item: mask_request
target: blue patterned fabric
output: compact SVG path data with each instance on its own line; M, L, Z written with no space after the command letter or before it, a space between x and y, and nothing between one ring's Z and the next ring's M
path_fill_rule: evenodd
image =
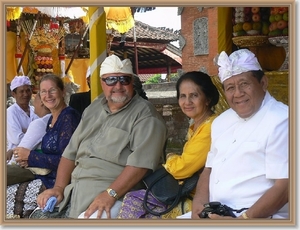
M37 179L41 179L46 187L47 188L53 188L57 172L58 165L62 154L64 150L68 144L71 138L73 133L77 127L81 119L81 115L74 109L69 106L62 110L57 120L52 128L49 127L49 124L51 124L52 116L50 118L47 125L46 129L46 133L42 139L41 148L42 153L39 151L32 150L28 158L28 167L35 167L51 169L51 172L47 175L35 175Z

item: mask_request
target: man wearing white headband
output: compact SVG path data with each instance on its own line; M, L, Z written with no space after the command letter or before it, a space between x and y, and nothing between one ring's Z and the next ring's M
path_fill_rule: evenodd
M116 218L122 203L122 198L126 192L143 188L142 179L146 173L157 169L161 162L165 143L167 139L167 128L164 120L151 103L138 95L134 90L132 65L129 59L122 60L114 54L104 60L100 69L100 79L103 93L88 106L83 113L81 121L64 152L61 159L54 188L47 190L40 195L37 200L38 206L44 209L51 195L57 199L54 204L59 204L59 211L57 208L52 212L35 211L30 218L53 218L57 217L64 218ZM71 193L70 200L68 198Z
M212 125L212 143L207 159L205 168L200 177L193 202L192 219L207 218L215 219L234 218L230 216L222 216L221 213L205 209L203 205L212 201L217 201L234 209L232 212L236 218L242 219L263 218L289 218L288 198L289 190L289 169L288 106L274 99L267 90L268 80L254 54L246 49L241 49L234 52L229 56L223 51L218 57L219 76L222 83L226 99L231 108L224 112L215 119Z
M32 91L30 79L26 76L15 76L10 85L11 94L15 99L16 103L7 108L7 150L17 147L24 135L29 125L29 123L35 119L39 118L34 112L34 107L30 105L30 101L32 96Z

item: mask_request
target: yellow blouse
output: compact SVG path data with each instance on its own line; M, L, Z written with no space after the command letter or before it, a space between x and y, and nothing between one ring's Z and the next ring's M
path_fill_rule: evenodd
M183 179L192 176L193 174L204 166L206 161L207 155L209 151L211 143L211 125L213 121L218 115L213 114L208 118L199 126L195 132L193 132L193 124L190 125L187 135L188 139L183 148L183 151L181 155L171 155L166 161L163 165L169 173L173 175L177 179Z

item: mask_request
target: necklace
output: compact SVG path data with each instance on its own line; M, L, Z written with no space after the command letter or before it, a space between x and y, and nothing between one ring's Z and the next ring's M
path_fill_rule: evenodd
M50 128L52 128L52 124L50 122L49 127Z
M201 124L205 121L206 121L207 118L210 117L211 113L210 111L206 111L200 118L201 119L197 119L199 120L194 122L193 131L195 132Z

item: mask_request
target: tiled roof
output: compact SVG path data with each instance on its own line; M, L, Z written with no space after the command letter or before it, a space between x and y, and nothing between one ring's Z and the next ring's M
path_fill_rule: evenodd
M178 69L182 69L181 62L181 50L175 46L170 43L173 41L179 40L179 35L180 31L174 31L170 29L163 27L153 27L137 20L135 26L136 34L136 42L133 41L133 28L125 34L125 39L124 36L122 40L126 42L121 42L122 35L116 31L113 32L114 37L111 46L110 50L120 57L124 57L125 54L133 63L134 67L136 62L135 51L136 51L138 58L138 75L144 74L167 73L168 65L171 73L176 73Z
M131 8L133 14L137 12L142 13L144 13L150 11L155 10L156 7L131 7Z
M176 30L177 31L173 31L173 29L162 27L153 27L149 25L139 21L135 20L135 24L136 38L139 41L155 42L164 43L168 43L170 42L179 40L179 35L180 31ZM134 36L133 35L134 28L132 28L126 33L125 34L125 41L132 41ZM117 31L112 32L114 36L118 41L121 37L121 34Z
M139 74L138 76L140 79L142 83L144 83L155 74Z

